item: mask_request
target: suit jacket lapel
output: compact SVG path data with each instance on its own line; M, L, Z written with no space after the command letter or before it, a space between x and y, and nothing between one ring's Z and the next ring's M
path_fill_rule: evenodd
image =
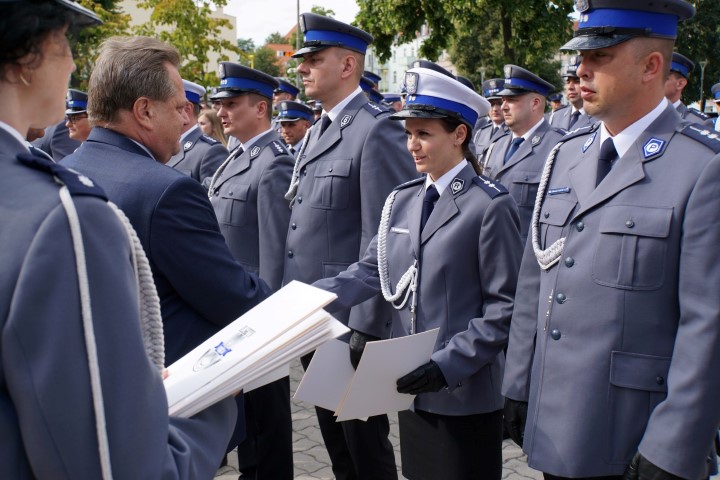
M270 131L263 135L254 143L248 146L241 155L231 160L220 175L214 187L219 187L229 179L244 172L245 171L250 168L252 160L258 157L259 153L254 156L253 157L252 152L256 147L260 148L260 151L268 144L274 135L274 131Z
M421 244L424 244L434 233L448 222L459 213L459 208L457 207L456 198L464 193L470 188L472 188L472 179L476 175L471 165L466 165L455 178L462 181L462 186L460 190L454 192L452 184L448 186L437 201L434 209L426 224L421 236Z
M202 133L199 128L197 128L187 135L180 145L180 150L177 154L172 156L170 160L166 164L167 166L174 167L178 164L184 159L186 151L185 145L189 142L192 144L194 144Z
M424 181L417 190L415 197L411 202L410 207L407 212L407 222L413 249L415 254L415 258L420 258L420 227L425 188L424 190Z

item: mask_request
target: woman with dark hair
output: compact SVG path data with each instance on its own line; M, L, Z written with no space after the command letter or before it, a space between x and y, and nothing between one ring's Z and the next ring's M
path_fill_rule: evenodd
M230 398L189 419L170 418L160 371L163 363L162 342L144 344L144 340L163 339L160 319L141 325L139 295L144 299L143 310L160 308L152 282L136 278L136 270L151 279L148 263L132 232L92 180L32 153L24 138L34 129L42 129L63 118L68 80L75 67L66 34L74 27L100 23L94 14L70 0L3 0L0 18L0 188L0 244L4 247L0 260L0 400L0 479L67 479L212 478L234 427L237 409Z
M414 410L399 413L403 476L409 479L500 479L502 470L502 397L500 392L504 363L503 349L507 340L521 255L518 210L506 189L477 174L479 167L468 147L472 129L479 115L485 115L490 108L487 101L454 79L430 69L414 68L406 72L407 97L405 107L390 118L405 121L408 148L422 177L397 187L386 200L376 238L371 242L363 259L336 277L318 281L314 285L336 293L339 297L327 310L348 308L380 293L395 307L391 336L398 337L439 328L435 348L428 362L397 380L397 392L415 395ZM350 359L356 366L367 341L375 340L358 328L350 339Z

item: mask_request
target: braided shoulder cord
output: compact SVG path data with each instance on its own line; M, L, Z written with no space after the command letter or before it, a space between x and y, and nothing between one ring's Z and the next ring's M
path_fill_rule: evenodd
M303 144L295 159L295 162L289 188L285 195L285 199L290 202L290 208L294 203L299 183L299 165L300 161L304 154L309 142L308 142L310 134L313 129L312 127L307 130L305 135L303 139Z
M210 182L208 186L208 198L212 198L215 185L216 181L220 177L227 166L236 156L236 152L238 152L241 147L239 147L231 153L214 173Z
M549 154L544 166L535 201L532 218L531 229L531 237L533 250L539 265L543 270L547 270L558 262L565 245L565 237L560 238L543 251L540 247L539 238L540 234L539 229L539 221L542 204L554 163L559 150L564 142L559 142Z

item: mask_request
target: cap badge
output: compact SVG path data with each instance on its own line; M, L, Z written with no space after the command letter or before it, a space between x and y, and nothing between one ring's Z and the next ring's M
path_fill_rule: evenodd
M497 87L497 82L495 80L491 80L489 83L490 88L492 89L496 89Z
M221 79L226 77L224 64L221 63L218 68L218 74Z
M419 74L412 72L406 72L405 79L405 87L408 94L416 94L418 85Z
M66 99L67 101L71 101L72 99L72 95L70 91L67 91L66 95Z
M192 147L193 143L191 141L187 141L184 145L184 150L187 151Z
M533 137L531 141L532 146L534 146L541 142L541 138L537 135Z
M340 122L340 127L343 128L349 124L353 117L352 115L347 115L343 116Z
M653 138L649 139L643 147L644 159L654 155L660 151L664 145L665 141L653 137Z
M587 11L590 7L589 2L590 4L589 0L575 0L575 7L577 11L582 13L583 12Z
M257 156L260 153L261 149L260 147L256 145L251 150L250 154L251 158L253 158Z
M587 140L583 146L582 150L584 154L590 146L594 141L597 135L597 131L596 131L591 134L591 135Z
M464 180L459 178L454 178L450 185L450 186L452 193L455 194L463 190L464 184Z
M507 79L511 78L512 71L512 67L508 65L504 67L504 75Z

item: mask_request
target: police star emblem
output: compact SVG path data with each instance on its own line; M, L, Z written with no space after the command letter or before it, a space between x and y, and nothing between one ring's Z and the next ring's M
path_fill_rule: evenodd
M450 185L450 186L452 193L455 194L463 190L464 184L464 180L459 178L454 178Z

